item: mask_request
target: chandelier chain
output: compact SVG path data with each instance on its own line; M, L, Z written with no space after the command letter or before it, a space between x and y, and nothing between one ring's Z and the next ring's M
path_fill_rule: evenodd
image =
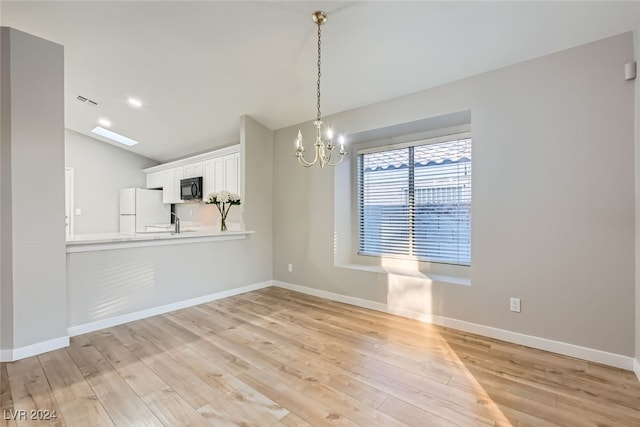
M322 168L326 166L336 166L341 163L347 153L344 144L344 135L338 136L339 146L338 157L334 154L335 145L333 139L333 133L331 128L327 129L326 134L326 141L323 137L321 115L321 27L327 20L327 15L321 11L316 11L312 16L313 21L317 24L317 91L317 116L314 124L316 128L315 144L313 150L314 154L314 158L310 160L305 159L302 133L299 128L297 137L295 141L295 156L304 167L310 167L317 164Z
M318 70L317 77L318 75L317 84L317 120L320 121L321 119L320 100L321 94L320 90L321 68L321 23L322 22L318 21L318 55L317 66Z

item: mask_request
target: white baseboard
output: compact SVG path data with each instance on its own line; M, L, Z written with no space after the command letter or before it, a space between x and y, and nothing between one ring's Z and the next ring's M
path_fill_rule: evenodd
M633 371L640 381L640 361L630 357L566 343L542 338L445 317L403 310L390 307L386 304L278 281L263 282L148 309L70 327L66 336L15 349L0 349L0 362L14 361L69 346L69 336L75 336L149 317L264 288L274 286L357 306L435 324L535 348Z
M566 343L491 327L436 315L421 313L390 307L386 304L343 295L278 281L273 281L274 286L353 305L413 319L480 335L522 345L603 364L629 370L634 370L634 360L636 375L640 378L640 367L637 360L631 357Z
M69 345L69 336L60 337L30 345L17 348L10 350L0 350L0 362L10 362L15 361L29 357L66 347Z
M152 308L138 311L74 326L68 327L68 333L71 337L91 332L150 317L178 310L236 295L268 287L272 285L271 280L259 283L245 286L182 301Z
M279 281L273 281L273 286L274 286L302 293L332 300L379 311L388 312L386 304L344 295L307 287Z
M14 349L4 349L0 350L0 362L9 362L44 353L69 346L69 337L80 335L86 333L161 314L193 306L267 287L272 286L271 280L263 282L182 301L122 315L74 326L68 328L68 336L58 338Z

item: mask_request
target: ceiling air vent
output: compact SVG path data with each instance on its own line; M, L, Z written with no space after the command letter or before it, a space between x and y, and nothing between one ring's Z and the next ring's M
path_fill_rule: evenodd
M97 106L98 104L96 101L92 100L80 95L79 95L75 98L78 100L92 106Z

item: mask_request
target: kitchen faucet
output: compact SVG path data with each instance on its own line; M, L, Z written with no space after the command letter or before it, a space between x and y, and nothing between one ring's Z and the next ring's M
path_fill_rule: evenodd
M180 220L178 216L173 212L171 212L171 216L172 214L175 218L175 228L174 232L175 234L179 234L180 232Z

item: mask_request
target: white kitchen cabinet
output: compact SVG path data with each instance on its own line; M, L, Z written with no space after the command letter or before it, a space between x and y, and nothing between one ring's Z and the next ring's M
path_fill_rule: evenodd
M168 204L173 203L175 191L173 180L173 171L169 169L169 170L162 171L163 185L163 203Z
M240 181L239 176L240 167L239 162L240 157L239 153L233 153L223 157L224 167L224 189L234 193L239 193L239 185Z
M204 188L203 199L206 200L210 194L224 189L224 162L222 157L218 157L204 161L203 190Z
M180 192L180 181L183 177L183 167L177 167L167 170L163 171L163 203L168 204L181 203Z
M146 189L154 189L163 188L165 183L164 177L165 171L160 171L156 172L148 173L146 177Z
M203 176L203 200L206 201L210 193L226 190L240 194L242 188L240 160L240 145L235 145L195 156L155 166L144 170L147 175L147 188L163 188L163 202L167 204L182 203L180 196L180 179Z
M203 162L195 162L197 163L192 163L188 164L183 167L183 178L203 177Z
M223 190L227 190L234 193L239 193L239 187L240 180L239 173L240 169L239 160L239 152L211 159L204 162L204 174L203 178L204 196L208 197L209 194Z
M181 196L180 180L184 178L184 171L183 167L172 168L173 176L173 180L174 190L173 201L170 203L182 203Z

